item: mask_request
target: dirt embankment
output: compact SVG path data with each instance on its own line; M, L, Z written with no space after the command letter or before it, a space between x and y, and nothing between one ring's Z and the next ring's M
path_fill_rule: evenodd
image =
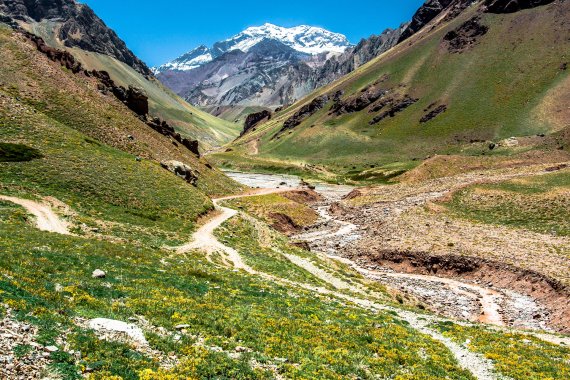
M449 255L433 255L423 252L403 252L386 250L367 255L360 256L358 260L390 268L401 273L410 273L426 275L435 275L439 277L456 278L483 283L498 288L509 289L529 296L541 303L550 311L550 323L552 327L561 332L570 333L570 289L560 282L545 275L531 270L519 268L511 265L486 259L463 256Z

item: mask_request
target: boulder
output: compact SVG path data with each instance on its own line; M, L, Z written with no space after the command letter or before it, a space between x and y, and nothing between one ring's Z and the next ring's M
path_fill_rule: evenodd
M503 147L515 147L519 145L519 142L517 138L515 137L510 137L499 142L498 145L498 146Z
M187 165L179 161L171 160L172 161L162 162L161 165L163 168L173 173L187 182L194 186L197 186L199 172L194 170Z
M147 346L148 344L143 332L140 328L135 325L126 323L121 321L102 318L98 318L88 321L88 327L105 336L109 333L112 334L118 334L125 335L133 342L141 346ZM115 338L112 335L111 338Z
M58 351L59 349L58 347L51 345L49 346L47 346L44 348L46 352L53 353Z
M183 146L184 146L193 153L197 156L200 157L199 146L199 142L196 140L192 140L184 138L179 142L181 142Z
M99 278L99 279L107 277L106 276L106 272L103 271L99 269L95 269L92 274L92 278Z

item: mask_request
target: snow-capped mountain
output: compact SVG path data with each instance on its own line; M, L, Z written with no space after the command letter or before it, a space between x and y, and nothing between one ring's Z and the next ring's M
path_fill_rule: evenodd
M285 28L269 24L258 27L251 27L231 38L217 43L210 48L202 46L161 67L156 72L157 78L172 90L194 105L215 111L217 107L265 107L272 108L291 103L303 97L315 89L353 70L391 47L397 42L403 27L396 30L388 30L381 34L362 41L356 46L351 46L346 37L320 28L305 26Z
M267 23L261 26L248 28L240 33L226 40L215 43L211 49L203 45L153 70L156 74L168 71L188 71L210 62L228 52L238 50L248 54L250 49L265 40L276 40L298 52L310 55L316 55L327 52L340 54L352 46L344 35L331 32L322 28L304 25L290 28L286 28Z
M214 59L209 48L203 45L202 45L187 53L174 60L163 65L158 68L153 69L155 74L165 71L169 70L182 71L186 71L191 70L211 61Z
M289 28L280 27L269 23L259 27L251 27L229 39L215 44L213 49L215 53L236 50L240 50L246 52L258 43L265 39L274 39L295 50L304 53L312 55L328 52L342 53L351 45L345 36L338 33L334 33L324 29L305 25Z

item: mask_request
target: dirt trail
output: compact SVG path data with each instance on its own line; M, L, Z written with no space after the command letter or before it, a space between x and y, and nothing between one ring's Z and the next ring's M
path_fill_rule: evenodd
M243 194L216 199L214 203L216 207L221 213L210 220L193 235L193 242L178 248L176 252L186 252L192 249L204 250L209 255L215 252L224 252L228 260L233 263L233 267L268 280L297 287L323 295L329 295L344 300L371 311L393 311L402 319L406 321L415 329L444 344L452 353L460 365L471 372L477 378L483 380L497 379L491 362L444 337L441 333L429 327L432 322L439 320L438 317L409 312L394 308L363 298L355 297L345 293L307 284L294 282L256 271L245 263L236 250L221 243L214 235L215 229L239 212L219 205L219 201L287 191L292 189L260 189ZM366 296L365 292L358 286L353 285L330 273L319 268L309 261L293 255L286 255L291 262L338 289Z
M2 200L17 204L25 208L28 212L36 217L36 225L39 230L67 235L69 235L68 224L55 213L49 205L36 202L31 200L14 197L0 195L0 200Z
M243 194L216 199L214 203L216 207L221 213L210 220L194 234L194 239L191 243L178 248L177 252L185 252L192 249L201 249L210 255L215 252L223 252L234 268L242 270L270 281L297 287L319 294L332 296L371 311L391 311L418 331L429 336L446 346L454 356L461 367L469 371L478 379L485 380L502 378L495 373L493 363L476 353L471 352L465 347L454 342L430 326L435 322L449 320L433 315L416 313L385 305L371 300L372 294L365 291L361 285L355 285L334 274L318 267L309 260L294 255L284 254L292 263L305 270L325 282L333 286L337 291L302 283L295 282L255 270L246 264L236 250L221 243L214 235L214 230L239 212L219 205L220 200L234 199L259 195L283 192L293 190L289 189L256 189ZM499 311L500 307L497 299L500 295L493 290L475 285L438 277L392 273L387 276L414 278L448 287L467 294L480 300L481 306L484 312L479 321L495 324L499 327L503 324ZM356 226L346 222L338 222L339 229L327 231L312 237L317 240L352 233ZM379 273L358 267L357 264L347 259L340 259L362 273L367 271L368 277L372 278ZM567 339L556 339L555 335L543 334L536 334L539 338L553 342L566 343ZM325 222L336 222L324 209L318 209Z
M215 208L219 213L198 229L193 235L193 240L187 244L176 248L177 253L184 253L196 249L205 251L209 260L211 260L211 255L216 252L222 252L226 254L225 261L230 261L233 267L237 269L241 269L251 274L255 274L255 272L251 267L244 263L238 252L232 248L225 245L218 240L214 235L214 231L226 221L237 215L238 211L225 207L219 205L220 201L227 200L286 192L294 189L290 189L284 188L282 189L253 189L239 195L228 196L215 199L213 201Z

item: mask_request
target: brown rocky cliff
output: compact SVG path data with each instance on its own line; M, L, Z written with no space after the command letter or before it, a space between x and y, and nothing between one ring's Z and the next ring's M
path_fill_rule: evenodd
M0 0L0 13L11 18L30 23L51 20L61 23L57 37L68 47L76 47L89 51L107 55L123 62L145 76L152 76L152 71L128 49L126 45L87 5L78 3L74 0Z

